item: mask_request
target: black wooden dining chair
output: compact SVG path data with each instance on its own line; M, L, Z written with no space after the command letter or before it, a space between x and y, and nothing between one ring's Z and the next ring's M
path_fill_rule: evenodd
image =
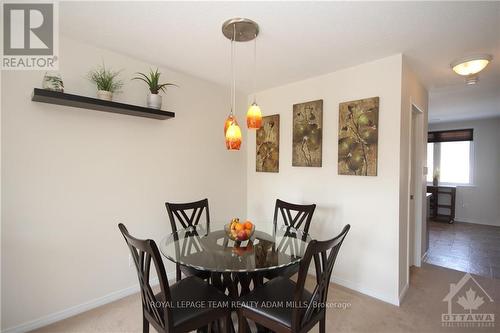
M274 215L273 220L274 226L277 227L278 221L280 215L284 224L298 230L300 230L307 234L309 233L309 229L313 214L315 210L316 206L315 204L305 205L289 203L281 200L277 198L275 205Z
M167 333L188 332L208 325L217 321L221 321L225 332L229 332L231 323L229 307L220 305L229 304L230 299L220 291L206 282L196 277L188 277L179 282L169 286L165 269L156 243L152 240L140 240L130 235L126 227L120 223L119 228L131 252L137 271L141 294L143 318L143 333L149 332L150 323L159 333ZM160 292L155 294L150 283L151 261L152 261L159 280ZM187 307L183 304L203 304L208 305L209 301L220 306Z
M273 221L275 230L278 226L278 221L281 220L285 226L293 228L300 231L305 235L309 234L309 229L313 214L315 210L316 206L315 204L305 205L289 203L278 199L277 198L275 206ZM294 264L286 267L270 271L265 274L265 278L272 279L281 276L289 277L297 273L299 268L298 264ZM287 249L280 249L284 251ZM277 245L281 247L281 244Z
M193 226L198 226L202 220L202 215L205 215L204 221L208 232L210 228L210 219L208 199L204 199L195 202L185 203L172 203L166 202L165 204L173 233L177 232L178 228L184 229ZM206 279L210 277L210 273L198 270L194 268L183 266L177 263L176 264L176 280L180 281L182 276L181 272L188 276L196 276L203 279Z
M296 283L288 278L284 277L278 277L268 282L262 287L256 289L240 299L241 306L238 311L239 323L239 333L246 333L247 325L246 318L251 319L257 324L261 325L275 332L307 332L319 322L319 333L325 333L326 319L326 304L329 284L335 261L341 246L351 226L347 224L340 234L331 240L323 241L312 240L309 244L305 254L300 263L298 278ZM310 264L314 259L315 273L315 287L311 293L304 287ZM284 306L269 307L265 304L276 304Z

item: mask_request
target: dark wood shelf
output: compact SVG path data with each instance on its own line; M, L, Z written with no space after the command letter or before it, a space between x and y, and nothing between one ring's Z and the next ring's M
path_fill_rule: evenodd
M150 118L157 119L167 119L175 117L175 113L173 112L160 110L139 106L122 103L118 102L102 100L100 99L77 95L53 91L36 88L33 90L32 101L61 105L65 106L82 108L100 111L116 113Z
M456 189L455 187L447 186L433 186L427 185L427 192L432 194L430 201L430 215L431 219L438 221L445 221L449 223L453 223L455 218L455 209ZM442 195L450 195L450 203L441 203L439 196ZM444 214L443 210L449 211L449 214ZM439 210L441 207L441 213Z

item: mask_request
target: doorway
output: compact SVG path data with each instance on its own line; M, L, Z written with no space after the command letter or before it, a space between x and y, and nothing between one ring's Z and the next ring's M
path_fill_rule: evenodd
M426 200L424 164L426 162L425 157L426 138L424 134L424 114L418 107L412 104L411 111L410 142L409 165L410 169L409 176L409 187L410 191L409 204L408 243L408 263L409 267L414 266L420 267L422 263L422 258L427 250L427 234L428 230L426 220Z

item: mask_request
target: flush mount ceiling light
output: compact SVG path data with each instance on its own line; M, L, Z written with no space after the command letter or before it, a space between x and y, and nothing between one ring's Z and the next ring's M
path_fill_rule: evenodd
M234 62L235 52L234 42L246 42L256 39L259 32L259 28L256 22L245 18L232 18L223 23L222 28L223 35L231 41L231 72L232 72L230 113L225 122L224 130L226 147L229 150L239 150L241 145L241 130L235 117L236 107L235 99L236 87L235 60ZM260 127L261 118L260 109L254 100L252 111L249 118L247 114L247 121L249 128L256 128ZM256 57L256 49L254 44L254 62ZM254 109L257 105L258 112Z
M465 77L466 84L476 84L479 79L478 73L482 71L491 61L494 58L490 55L486 54L471 56L455 60L450 65L454 72Z

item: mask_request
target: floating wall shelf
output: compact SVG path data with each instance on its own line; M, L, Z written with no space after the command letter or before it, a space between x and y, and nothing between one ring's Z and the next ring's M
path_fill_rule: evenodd
M115 113L137 116L158 119L167 119L175 117L175 112L165 111L139 106L122 103L83 96L35 88L34 89L32 97L32 101L68 106Z

